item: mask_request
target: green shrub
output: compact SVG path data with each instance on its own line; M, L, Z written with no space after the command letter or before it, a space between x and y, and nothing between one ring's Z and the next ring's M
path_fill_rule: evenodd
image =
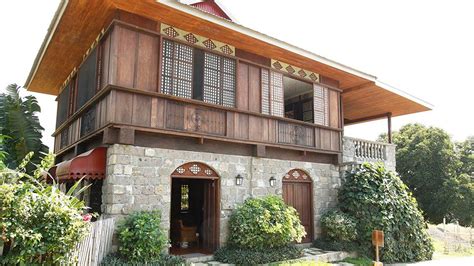
M369 254L371 251L371 249L367 249L367 247L363 247L358 244L357 242L353 241L339 241L325 237L319 237L319 238L313 241L312 246L323 250L337 251L341 251L356 252L359 254Z
M356 224L354 220L348 215L336 209L330 210L323 214L321 218L321 225L324 232L328 237L334 240L343 242L354 241L357 237Z
M26 173L25 167L29 162L32 152L23 161L18 169L13 170L0 166L0 241L4 245L3 254L0 258L0 265L56 265L73 263L68 255L88 232L90 226L83 219L82 213L85 207L83 202L72 196L75 186L66 195L55 185L50 185L39 182L37 178ZM45 160L40 165L46 165ZM51 155L46 158L51 159Z
M293 208L285 204L281 198L276 196L269 196L264 198L256 198L248 199L232 213L229 222L229 244L237 247L249 249L261 249L266 248L268 249L276 247L285 246L295 241L299 243L306 234L304 228L301 224L297 211Z
M370 254L361 254L373 258L373 249L371 245L371 234L374 229L383 230L385 235L385 245L381 250L381 260L388 263L395 262L406 262L426 260L432 259L433 249L431 240L426 230L427 226L419 209L416 201L409 192L407 187L395 173L387 171L382 165L363 164L359 169L348 174L338 194L339 206L342 211L355 219L358 233L357 242L364 250L371 250Z
M239 265L248 265L265 264L267 263L295 259L300 257L303 255L302 250L293 245L287 245L273 248L261 249L251 249L239 248L231 246L224 247L217 250L214 254L214 259L220 262L225 263L229 263Z
M146 265L153 266L173 266L186 265L184 258L177 256L170 255L166 254L160 254L158 258L146 262ZM101 265L106 266L137 266L144 264L141 262L130 262L125 259L121 258L118 254L113 253L108 255L102 260Z
M130 262L150 262L159 259L163 250L167 248L168 242L167 238L164 234L160 226L161 220L161 216L159 211L150 211L152 212L141 211L132 214L126 217L124 221L118 226L119 252L120 256Z

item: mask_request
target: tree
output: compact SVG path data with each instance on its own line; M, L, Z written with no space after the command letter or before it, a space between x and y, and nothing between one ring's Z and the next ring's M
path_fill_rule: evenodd
M473 143L471 138L464 142L455 145L447 132L439 128L433 127L427 127L420 124L407 124L393 134L393 143L397 145L396 157L397 165L396 169L402 179L412 191L427 219L434 223L441 223L445 217L457 219L461 224L468 225L472 223L474 210L471 209L474 190L472 182L473 161ZM379 140L385 140L387 135L381 134Z
M0 150L5 155L3 161L6 166L12 169L16 168L21 162L26 155L30 152L35 153L31 159L31 164L27 166L27 171L30 172L35 168L34 165L40 163L45 153L48 153L48 147L41 142L43 128L40 124L37 114L42 111L35 97L30 95L24 97L20 97L20 91L21 87L11 83L6 89L6 93L0 93L0 135L5 136L0 144Z
M461 165L458 170L458 174L466 174L472 177L474 177L474 136L469 136L464 142L460 142L456 143L456 150L458 154Z

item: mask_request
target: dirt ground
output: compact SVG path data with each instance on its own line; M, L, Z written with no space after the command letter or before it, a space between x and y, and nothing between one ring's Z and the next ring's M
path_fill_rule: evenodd
M454 256L465 256L474 255L474 228L464 227L454 224L445 224L434 225L430 224L428 230L429 233L433 239L434 244L435 248L435 257Z

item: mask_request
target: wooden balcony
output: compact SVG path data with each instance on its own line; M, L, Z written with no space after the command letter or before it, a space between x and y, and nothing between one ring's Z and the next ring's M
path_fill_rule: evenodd
M78 144L102 133L108 129L122 129L159 134L173 135L182 137L195 138L201 141L207 139L219 141L268 147L273 147L310 152L333 154L341 154L341 137L342 129L326 127L300 121L215 105L196 100L181 98L158 93L108 85L97 94L77 112L61 125L53 135L55 139L55 153L60 154L70 149ZM121 139L113 139L112 142L122 143ZM119 138L126 133L118 133Z

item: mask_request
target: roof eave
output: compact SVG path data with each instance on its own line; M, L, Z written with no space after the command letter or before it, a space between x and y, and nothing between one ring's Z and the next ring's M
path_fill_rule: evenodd
M36 73L44 55L54 34L59 23L70 0L60 0L60 2L48 29L44 39L39 49L32 66L29 73L26 81L24 87L28 89Z

